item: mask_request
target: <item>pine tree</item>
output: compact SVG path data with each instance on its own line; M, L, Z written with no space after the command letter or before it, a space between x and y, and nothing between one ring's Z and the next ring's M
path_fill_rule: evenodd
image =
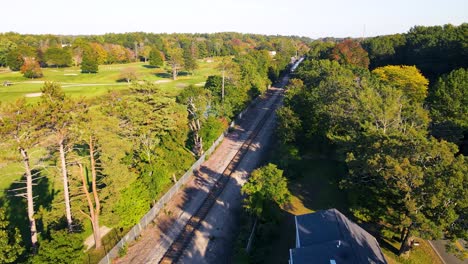
M5 140L1 143L7 143L19 152L23 164L24 172L26 179L26 193L20 194L27 199L27 212L29 223L32 248L32 254L36 253L38 238L35 215L33 190L34 180L33 169L31 166L29 151L30 150L39 144L41 134L42 134L36 121L41 114L33 105L26 103L24 99L22 99L12 104L6 105L0 112L0 137Z
M83 56L81 66L81 73L97 73L98 71L98 56L91 50L86 50L83 52Z
M158 67L163 66L164 61L161 53L162 52L155 48L152 48L149 54L149 65L151 66Z

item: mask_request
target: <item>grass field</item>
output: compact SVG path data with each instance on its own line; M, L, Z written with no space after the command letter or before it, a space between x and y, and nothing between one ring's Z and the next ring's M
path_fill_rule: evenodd
M79 67L57 68L42 68L44 77L37 79L30 79L23 77L21 73L17 72L12 72L4 68L0 68L0 85L7 81L13 84L10 86L0 86L0 98L0 102L10 102L25 96L31 101L36 100L42 86L45 81L52 81L61 83L66 93L73 97L79 96L92 97L104 94L109 90L119 90L128 89L128 84L125 82L118 82L122 70L126 68L134 68L138 75L138 79L157 82L165 90L171 94L175 95L184 87L191 84L200 85L204 82L208 76L217 73L216 66L216 60L210 63L199 60L199 67L192 75L185 72L181 72L177 80L173 82L168 68L150 68L142 62L123 64L101 65L97 74L81 74Z

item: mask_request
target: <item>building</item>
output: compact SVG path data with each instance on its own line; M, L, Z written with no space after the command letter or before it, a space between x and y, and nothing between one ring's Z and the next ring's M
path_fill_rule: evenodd
M301 264L305 263L310 264L364 264L368 263L375 264L387 264L380 247L375 238L355 223L351 221L339 211L335 209L329 209L299 216L295 216L296 234L296 248L290 250L290 264Z

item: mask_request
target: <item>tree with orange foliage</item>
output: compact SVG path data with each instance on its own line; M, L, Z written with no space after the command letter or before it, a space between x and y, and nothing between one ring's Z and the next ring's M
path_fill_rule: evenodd
M365 68L368 68L369 64L369 60L368 53L363 49L359 43L351 39L347 39L342 42L337 44L333 49L331 54L331 58L337 61L341 64L348 64L358 66Z
M20 71L23 75L24 77L29 78L39 78L43 76L43 74L39 64L35 59L36 58L30 58L28 57L24 59L24 64L21 66Z

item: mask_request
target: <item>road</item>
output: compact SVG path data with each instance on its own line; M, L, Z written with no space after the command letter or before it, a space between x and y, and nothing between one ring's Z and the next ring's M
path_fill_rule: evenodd
M154 224L149 226L143 231L141 236L136 242L129 246L126 256L115 261L115 263L158 263L171 243L178 235L192 215L196 212L208 195L210 190L234 157L245 141L253 132L257 125L272 107L277 108L273 104L277 96L282 96L282 89L272 87L264 97L259 99L255 105L247 110L239 124L235 126L234 131L229 133L217 149L194 176L154 220ZM239 162L237 167L230 180L203 222L195 234L194 238L182 256L181 263L217 263L229 261L231 245L237 224L237 213L241 208L240 186L246 179L248 174L262 161L264 152L273 130L274 124L274 115L268 118L247 152ZM282 82L281 87L288 81L287 77Z

